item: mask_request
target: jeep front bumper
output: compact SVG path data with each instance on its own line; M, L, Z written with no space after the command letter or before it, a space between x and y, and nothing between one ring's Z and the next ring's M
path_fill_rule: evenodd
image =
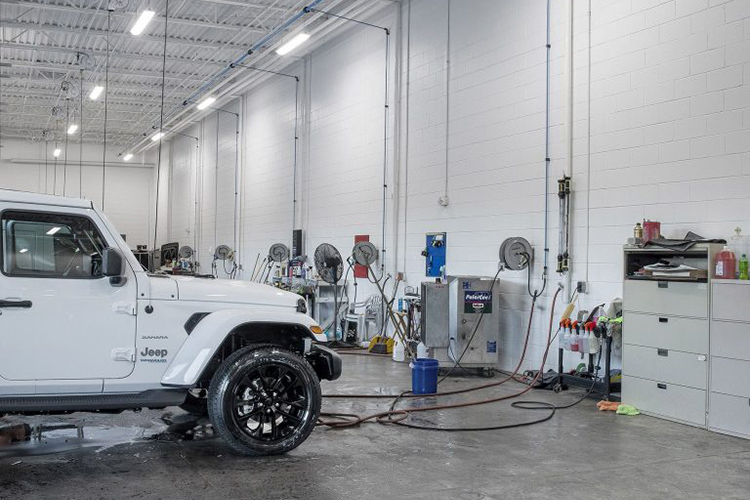
M306 358L313 368L320 379L330 380L334 380L338 379L342 371L342 359L340 355L333 350L325 346L317 344L313 344Z

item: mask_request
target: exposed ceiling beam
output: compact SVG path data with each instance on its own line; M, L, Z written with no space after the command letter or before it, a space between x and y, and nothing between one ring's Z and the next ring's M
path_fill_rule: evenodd
M51 115L48 113L35 113L25 112L3 111L3 116L22 116L43 118L47 118ZM102 121L104 120L103 116L84 116L84 121ZM118 117L116 122L121 123L135 122L138 120L129 119ZM134 114L139 114L132 111L115 110L120 113L125 114L129 113ZM110 118L109 117L108 122L111 120L115 121ZM71 111L75 111L72 108Z
M3 105L12 106L17 106L22 105L29 100L46 102L49 106L53 106L61 96L58 94L39 92L25 91L27 92L18 92L3 94ZM134 105L148 105L145 101L145 97L137 97L109 96L109 107L113 104L121 104L132 107ZM92 101L84 98L84 109L97 109L104 106L103 101ZM167 102L172 102L176 103L181 100L177 97L173 97ZM78 106L79 100L74 98L73 102ZM139 108L138 113L142 112Z
M247 2L235 0L198 0L199 2L221 5L255 8L265 11L266 10L270 10L278 12L283 12L288 11L290 7L283 6L279 6L268 4L257 3L253 2Z
M13 4L26 8L60 12L86 16L97 17L97 16L106 17L108 13L106 10L95 8L83 8L57 4L19 0ZM176 17L170 15L168 23L173 24L212 29L220 29L234 31L251 31L259 33L265 33L269 30L263 27L226 24ZM126 12L116 11L112 11L112 17L135 19L136 15L135 11Z
M102 50L88 48L71 48L37 44L10 42L3 41L2 46L8 48L41 52L68 54L76 55L80 53L86 53L101 57L106 57L106 51ZM111 53L111 57L138 61L149 60L159 62L163 62L163 56L156 54L131 53L118 50ZM167 60L171 62L177 62L189 64L204 64L208 66L221 67L227 65L222 63L211 60L203 59L193 59L167 55Z
M80 34L84 31L79 27L70 27L56 24L44 23L37 23L21 21L17 21L10 19L1 19L0 24L6 28L12 28L42 32L59 32L69 34ZM213 42L177 37L171 34L168 38L168 44L186 46L204 49L221 49L225 48L235 50L242 50L245 46L236 44L227 44L219 42ZM138 37L139 41L151 42L163 45L163 37L143 34ZM106 30L91 29L85 29L85 33L91 36L97 36L106 38L107 34ZM131 41L135 38L129 33L121 33L111 32L109 36L113 39L126 38Z
M59 63L11 60L6 59L13 67L24 68L28 68L40 71L65 72L79 72L79 68L77 64L63 64ZM119 75L133 77L155 78L162 79L162 74L161 70L140 70L109 67L109 75ZM189 80L198 81L203 81L209 75L197 75L193 76L177 73L167 72L164 78L183 81Z
M50 91L54 91L54 95L60 95L60 84L67 79L60 73L61 77L52 79L35 76L15 75L11 75L3 79L2 88L2 94L9 94L21 92L24 96L27 92L36 90L49 95ZM123 84L115 82L110 82L110 96L119 96L128 95L127 92L134 93L130 97L142 98L146 94L156 95L161 93L161 83L148 83L144 82L136 84ZM166 85L166 91L179 88L189 90L194 89L198 87L198 83L185 85ZM88 89L94 82L84 82L84 88ZM80 81L77 78L73 80L77 83Z

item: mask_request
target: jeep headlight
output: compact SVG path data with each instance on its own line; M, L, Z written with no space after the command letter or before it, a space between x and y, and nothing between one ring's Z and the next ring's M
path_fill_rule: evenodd
M296 311L303 314L307 314L308 310L307 303L305 299L303 298L299 298L297 305Z

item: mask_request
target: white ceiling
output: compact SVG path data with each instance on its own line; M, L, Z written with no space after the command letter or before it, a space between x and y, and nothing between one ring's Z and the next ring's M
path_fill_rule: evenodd
M166 0L0 0L0 132L2 136L37 139L64 138L67 123L80 124L81 102L79 88L83 87L83 142L102 142L104 130L104 95L94 102L87 97L94 84L105 85L108 35L110 48L107 108L107 143L121 149L133 147L159 122L163 63ZM201 86L282 23L300 12L311 0L169 0L165 78L165 114L169 117L184 115L183 101ZM286 34L303 28L312 35L329 31L343 21L312 12L270 41L245 62L259 67L278 68L289 63L273 53ZM382 0L326 0L317 7L337 13L360 14L383 5ZM148 7L158 13L141 36L132 36L129 31L139 12ZM228 74L224 82L236 85L240 79L252 79L251 72L236 68ZM80 129L68 140L80 141ZM81 57L91 64L81 71ZM69 92L64 90L66 84L73 88ZM171 126L180 125L175 117Z

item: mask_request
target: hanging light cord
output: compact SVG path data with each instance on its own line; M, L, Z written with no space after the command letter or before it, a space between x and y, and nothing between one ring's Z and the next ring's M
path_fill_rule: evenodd
M164 109L165 93L166 71L168 27L169 0L166 0L165 13L162 71L161 100L160 107L159 140L159 144L157 152L156 193L155 204L154 243L153 248L156 249L157 245L159 210L160 180L161 163L162 157L163 133Z
M107 18L106 55L105 78L104 113L103 138L102 167L102 194L101 207L103 211L105 208L106 173L107 130L108 110L109 78L108 79L110 60L110 41L111 15L112 11L108 6Z
M64 146L65 149L64 154L63 179L63 188L62 192L63 196L66 196L67 184L67 171L68 149L68 139L70 134L68 133L70 124L70 99L66 97L66 130Z
M84 72L83 68L80 68L80 85L79 83L80 90L79 94L80 100L80 106L79 117L80 121L79 130L80 130L79 135L79 198L82 198L82 177L83 137L84 128L83 123L83 98L84 76Z

